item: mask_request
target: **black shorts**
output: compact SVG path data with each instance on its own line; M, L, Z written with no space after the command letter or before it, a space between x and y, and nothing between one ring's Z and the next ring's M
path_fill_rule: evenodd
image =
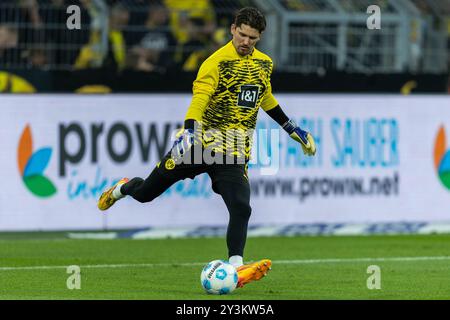
M176 181L188 178L193 179L198 175L206 172L211 177L213 191L217 193L216 184L221 181L226 181L242 185L249 188L248 171L248 163L243 161L240 163L233 162L233 163L228 162L224 159L223 163L217 163L209 164L205 163L197 164L186 164L184 163L176 164L172 158L170 151L158 164L156 169L164 178L172 181Z

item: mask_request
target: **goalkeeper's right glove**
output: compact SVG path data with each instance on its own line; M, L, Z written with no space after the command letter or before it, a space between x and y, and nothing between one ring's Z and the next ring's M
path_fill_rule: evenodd
M316 148L315 144L314 139L310 133L301 129L295 122L291 119L282 126L289 135L295 140L301 144L304 154L309 156L313 156L316 152Z
M172 158L176 161L179 161L191 148L194 144L195 140L195 137L194 130L190 129L185 129L182 133L182 134L177 137L173 145L171 150L171 154Z

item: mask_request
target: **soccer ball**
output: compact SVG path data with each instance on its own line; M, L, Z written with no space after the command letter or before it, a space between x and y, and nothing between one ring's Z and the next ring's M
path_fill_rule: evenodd
M234 266L227 262L222 260L214 260L205 265L202 270L200 279L202 287L210 294L227 294L233 292L236 288L238 280L238 275L236 270Z

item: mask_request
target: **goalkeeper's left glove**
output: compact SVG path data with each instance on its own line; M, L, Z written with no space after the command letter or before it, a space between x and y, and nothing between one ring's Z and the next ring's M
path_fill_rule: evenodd
M316 148L315 144L314 139L310 133L301 129L292 119L285 123L282 127L290 136L292 138L301 144L304 154L309 156L313 156L316 152Z

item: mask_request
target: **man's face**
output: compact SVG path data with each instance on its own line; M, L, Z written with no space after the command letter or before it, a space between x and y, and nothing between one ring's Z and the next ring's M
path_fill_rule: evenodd
M234 24L232 24L231 28L231 32L233 36L232 42L235 48L239 55L244 56L250 54L253 50L256 44L260 39L261 34L258 30L251 27L245 24L241 24L239 27Z

